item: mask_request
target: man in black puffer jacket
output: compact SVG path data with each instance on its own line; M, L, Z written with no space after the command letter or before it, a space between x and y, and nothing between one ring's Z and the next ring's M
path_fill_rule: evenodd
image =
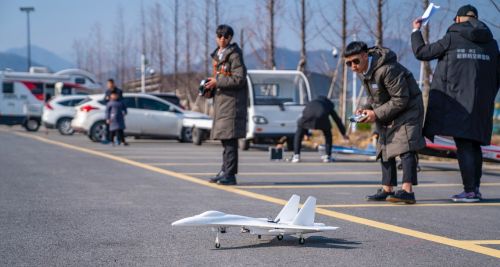
M488 27L482 22L478 20L478 13L476 8L467 4L459 9L455 18L455 23L449 27L444 37L435 43L426 45L420 31L421 19L416 19L413 23L413 32L411 38L413 51L417 59L427 61L438 59L438 63L433 76L424 126L424 135L432 140L435 135L453 136L457 147L457 156L464 186L464 192L453 196L451 200L462 202L473 202L481 200L479 189L482 170L482 158L481 145L489 145L491 140L494 105L494 100L500 84L500 70L498 45Z
M297 130L294 139L294 155L292 159L293 164L300 161L301 142L308 129L317 129L322 130L325 140L325 154L322 158L323 162L328 162L332 161L331 155L332 139L330 115L335 122L339 130L346 140L349 138L346 135L346 130L340 118L334 110L334 104L329 99L324 96L319 96L318 98L308 103L304 109L301 117L297 122Z

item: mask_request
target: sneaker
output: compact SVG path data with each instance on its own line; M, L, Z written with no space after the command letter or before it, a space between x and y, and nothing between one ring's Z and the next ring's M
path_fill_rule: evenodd
M321 159L323 163L334 162L334 159L330 156L326 155L322 155L324 156L321 156Z
M296 163L300 162L300 154L294 154L291 161L292 163Z
M451 196L452 201L456 202L460 202L469 203L476 202L480 201L480 199L476 194L475 192L465 192L465 191L459 194Z
M407 192L404 190L399 190L395 192L394 195L388 197L387 201L395 203L399 203L414 204L416 203L415 196L413 192Z
M223 178L224 178L224 171L220 170L222 171L220 171L213 177L209 178L209 183L218 183L216 182Z
M370 195L366 196L366 200L369 201L385 201L388 196L390 196L394 195L394 192L387 192L382 188L381 188L376 191L378 192L373 195Z
M102 142L101 140L101 144L106 145L110 144L111 142L107 140L103 140Z
M124 147L125 146L129 146L129 143L127 142L123 142Z
M476 187L475 191L476 197L480 200L482 200L482 195L479 190L479 187Z
M235 175L228 175L223 177L217 181L217 184L222 185L235 185L237 184Z

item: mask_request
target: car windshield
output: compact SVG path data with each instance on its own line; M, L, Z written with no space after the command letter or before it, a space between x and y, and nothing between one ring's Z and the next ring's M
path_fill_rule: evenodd
M256 105L304 105L308 101L306 84L302 76L297 74L269 73L270 74L258 73L248 73L252 84L254 103Z

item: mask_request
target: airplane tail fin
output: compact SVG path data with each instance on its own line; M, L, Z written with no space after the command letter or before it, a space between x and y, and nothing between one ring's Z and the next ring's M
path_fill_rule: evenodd
M284 222L291 222L296 216L298 212L299 208L300 196L293 194L289 200L279 213L275 219L274 222L279 222L277 221Z
M310 226L314 226L315 216L316 198L311 196L309 196L303 206L295 217L292 222L295 225Z

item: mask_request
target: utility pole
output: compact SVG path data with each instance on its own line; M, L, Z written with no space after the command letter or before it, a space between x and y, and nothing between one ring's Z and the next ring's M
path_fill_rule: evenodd
M34 7L21 7L20 10L22 12L26 12L27 16L27 55L28 53L27 61L28 67L27 65L28 70L28 72L31 66L31 50L30 31L30 18L29 13L34 11L35 10Z

